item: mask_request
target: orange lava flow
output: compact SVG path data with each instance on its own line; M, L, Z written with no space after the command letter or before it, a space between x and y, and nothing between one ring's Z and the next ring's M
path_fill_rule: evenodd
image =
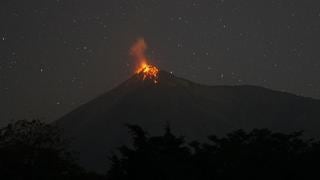
M139 68L138 68L136 73L141 74L143 74L143 80L148 79L153 80L154 83L158 83L158 77L159 69L156 67L152 65L150 65L146 63L142 63Z
M143 38L139 38L130 49L130 55L134 58L138 65L136 69L135 73L144 75L142 77L143 81L144 80L148 79L153 81L155 84L158 83L158 79L159 69L155 66L151 65L147 63L150 60L146 57L145 53L147 49L147 45Z

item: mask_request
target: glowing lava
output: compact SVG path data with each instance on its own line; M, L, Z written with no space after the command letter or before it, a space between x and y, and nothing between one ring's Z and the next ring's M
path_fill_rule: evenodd
M139 38L131 48L130 50L130 54L138 63L138 67L137 65L135 73L140 74L142 74L142 79L144 80L148 79L153 81L154 83L158 83L158 76L159 70L157 67L147 63L148 62L148 58L146 57L145 52L147 49L147 45L143 38Z
M140 69L139 67L136 73L141 74L143 74L143 80L148 79L153 80L154 83L158 83L158 77L159 69L156 67L155 66L144 63L142 63Z

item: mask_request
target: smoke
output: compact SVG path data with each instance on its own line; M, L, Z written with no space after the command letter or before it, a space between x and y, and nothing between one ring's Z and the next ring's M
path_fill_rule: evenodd
M147 62L147 58L145 54L145 53L147 49L147 45L144 39L142 38L137 39L136 41L130 49L130 55L136 60L138 64L146 63Z

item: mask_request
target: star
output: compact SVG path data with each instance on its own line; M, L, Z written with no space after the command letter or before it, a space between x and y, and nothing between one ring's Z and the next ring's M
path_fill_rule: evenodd
M128 48L134 39L141 37L145 38L149 45L147 53L153 63L163 70L174 72L176 76L215 86L214 79L221 84L236 85L244 82L251 85L262 86L276 90L284 89L290 93L296 93L300 92L309 97L320 98L320 76L319 65L320 54L318 50L320 46L319 20L320 16L319 1L299 1L291 3L289 8L279 0L263 0L259 3L251 3L247 1L229 0L198 0L184 1L156 0L123 1L111 4L107 1L94 1L73 4L67 1L55 0L50 3L46 1L40 4L33 1L28 2L27 6L23 3L14 3L2 9L5 16L2 22L0 34L0 88L7 95L0 95L0 99L11 98L14 103L22 105L24 100L32 103L34 109L39 109L39 115L47 114L51 111L50 107L57 102L55 94L66 99L59 99L61 110L57 110L48 119L53 119L66 113L67 106L73 101L75 107L99 94L113 88L131 76L136 63L128 56ZM16 107L8 110L17 112L17 117L24 117L24 108ZM6 114L5 110L8 106L6 101L0 101L0 114ZM40 92L35 96L20 98L20 94L27 94L31 92ZM2 119L9 119L16 118L3 115ZM4 91L4 86L10 90ZM42 97L47 97L44 103Z

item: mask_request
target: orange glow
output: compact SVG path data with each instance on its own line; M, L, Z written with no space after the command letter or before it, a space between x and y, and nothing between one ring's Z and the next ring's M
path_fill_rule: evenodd
M147 49L147 45L143 38L139 38L131 48L130 51L130 55L137 61L138 65L136 68L135 73L140 74L142 74L143 80L144 80L148 79L153 81L154 83L158 83L158 77L159 69L156 67L147 63L148 62L148 58L146 57L145 52Z
M156 67L155 66L144 63L142 63L140 68L138 69L136 73L140 74L141 72L143 75L143 80L148 79L154 80L153 81L154 83L158 83L158 77L159 69Z

